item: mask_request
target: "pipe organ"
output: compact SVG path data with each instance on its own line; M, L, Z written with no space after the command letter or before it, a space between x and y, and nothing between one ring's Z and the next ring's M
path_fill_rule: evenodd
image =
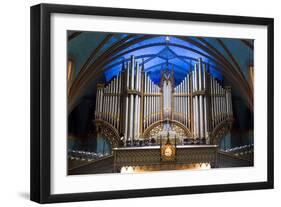
M215 79L207 69L206 64L199 58L192 71L188 72L181 82L176 87L173 76L174 72L167 69L161 72L161 80L159 85L154 83L150 78L148 74L144 72L144 66L136 61L133 55L131 59L123 64L122 71L107 84L97 84L95 115L95 120L100 120L106 122L118 131L119 135L124 138L125 143L140 139L147 138L143 136L147 130L150 130L162 123L173 122L179 123L179 126L190 132L191 136L185 138L194 139L205 139L206 144L210 144L212 132L218 126L225 121L232 120L233 113L232 110L231 87L227 87L223 88L217 79Z

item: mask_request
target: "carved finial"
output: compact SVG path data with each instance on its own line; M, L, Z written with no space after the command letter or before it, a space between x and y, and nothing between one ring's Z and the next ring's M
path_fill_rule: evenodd
M165 41L167 45L170 41L169 36L166 36Z

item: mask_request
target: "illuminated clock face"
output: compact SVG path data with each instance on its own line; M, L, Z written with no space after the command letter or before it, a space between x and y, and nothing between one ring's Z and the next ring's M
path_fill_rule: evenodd
M169 147L167 147L164 152L164 154L167 158L168 157L172 156L173 152L171 148Z

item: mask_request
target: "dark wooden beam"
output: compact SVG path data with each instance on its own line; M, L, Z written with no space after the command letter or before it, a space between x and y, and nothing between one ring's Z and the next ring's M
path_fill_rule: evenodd
M249 41L242 39L239 40L249 48L252 50L254 49L254 45L249 42Z
M68 36L68 41L69 41L80 35L82 32L74 32Z

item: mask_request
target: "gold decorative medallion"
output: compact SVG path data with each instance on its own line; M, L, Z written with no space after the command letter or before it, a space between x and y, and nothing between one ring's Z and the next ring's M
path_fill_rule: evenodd
M165 144L163 145L161 145L161 155L162 161L173 161L175 160L176 150L175 146L170 143L169 137L169 133L168 132L167 140Z

